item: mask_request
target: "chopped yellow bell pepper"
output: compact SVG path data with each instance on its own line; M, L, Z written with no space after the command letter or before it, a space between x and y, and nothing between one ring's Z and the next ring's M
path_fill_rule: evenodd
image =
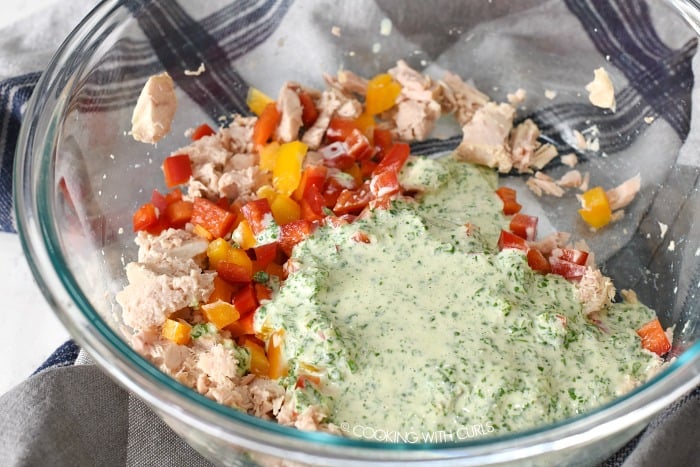
M277 159L279 155L280 144L277 142L273 142L261 147L259 151L259 168L266 171L273 172Z
M392 79L391 75L385 73L374 76L368 83L365 104L365 113L372 115L376 115L389 109L394 106L395 102L401 91L401 85Z
M244 219L239 223L237 227L234 231L232 235L233 240L235 240L241 248L241 249L246 250L255 247L257 242L252 230L248 221Z
M263 185L257 190L256 195L258 199L264 198L268 200L271 204L277 195L277 193L273 187L269 185Z
M582 207L578 211L584 221L592 227L597 229L603 227L611 221L612 217L612 213L608 199L605 190L601 187L595 187L580 195L580 199Z
M276 163L273 172L273 185L279 194L288 196L296 189L300 182L302 171L302 164L308 148L307 145L299 141L293 141L293 142L282 144L279 149Z
M258 89L251 86L248 91L247 96L246 102L251 111L252 111L258 116L260 116L265 107L268 103L275 102L272 98L268 96Z
M240 344L250 352L250 372L258 376L262 376L267 377L270 370L270 365L264 349L261 345L251 338L244 337Z
M240 314L233 304L232 304L220 300L209 304L202 305L201 309L205 319L215 325L217 329L221 329L235 322L240 318Z
M358 117L354 121L354 123L357 127L364 135L368 135L376 125L375 119L370 113L364 112Z
M240 248L235 248L222 238L218 238L210 243L207 248L207 255L209 259L210 268L216 269L218 264L222 261L233 263L243 267L252 274L252 261L245 252Z
M268 377L271 379L277 379L288 375L288 369L282 351L284 335L284 329L280 329L272 334L267 344L267 356L269 364L269 370Z
M190 341L191 325L182 319L175 320L171 319L166 319L161 332L163 337L179 345L185 345Z
M301 218L301 209L299 204L288 196L278 194L272 202L270 207L275 221L279 226Z

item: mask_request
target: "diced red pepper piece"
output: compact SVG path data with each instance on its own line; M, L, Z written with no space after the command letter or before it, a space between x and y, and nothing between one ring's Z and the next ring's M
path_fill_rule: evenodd
M359 165L361 177L364 179L370 178L372 174L376 169L379 164L371 159L364 159L359 161Z
M550 272L551 268L550 264L546 257L538 250L534 248L530 248L527 252L527 258L528 264L532 270L540 272L545 274Z
M410 154L410 146L405 143L395 143L386 155L382 159L373 173L380 173L388 170L392 170L398 173L404 165Z
M259 268L264 268L270 263L274 261L277 257L278 250L279 246L279 242L274 242L254 247L255 258Z
M360 130L352 120L338 117L334 117L330 120L326 135L325 134L327 141L332 142L338 141L343 142L351 135L354 130Z
M529 249L529 247L526 240L510 232L503 230L502 229L497 243L499 250L510 249L516 249L521 250L527 252Z
M159 212L164 212L168 204L167 198L156 189L152 191L151 203L157 208Z
M169 156L164 161L162 167L166 186L170 188L187 182L192 175L192 171L189 154L179 154L177 155Z
M390 130L376 127L373 130L373 142L375 146L379 151L379 156L380 158L387 154L391 148L393 144L393 140L392 135Z
M260 283L255 283L254 287L258 303L263 300L270 300L272 297L272 289L271 289L265 285Z
M496 193L503 202L503 210L504 214L509 215L518 213L522 207L517 201L517 194L515 190L508 187L502 186L497 189Z
M280 227L280 248L289 256L290 256L294 246L301 242L312 234L314 230L314 225L310 222L301 218L300 220L290 222L281 226Z
M229 331L234 338L246 335L252 335L255 333L253 323L254 325L254 318L255 314L256 313L252 312L240 317L237 321L227 326L225 329Z
M336 141L320 148L318 152L321 154L324 160L324 164L328 167L335 168L342 170L348 170L355 162L355 158L349 154L347 145L341 141Z
M636 331L640 338L642 347L661 356L667 353L671 349L671 345L665 332L661 324L657 318L643 325L640 329Z
M262 113L258 118L253 129L252 141L255 147L264 146L273 135L279 124L281 119L281 115L276 106L276 102L271 102L266 105Z
M298 201L302 199L307 186L315 186L321 190L325 184L328 171L327 167L320 165L311 165L304 168L299 185L293 194L294 199Z
M589 253L581 250L569 248L556 248L552 250L551 256L556 258L574 263L580 265L585 265L588 259Z
M189 201L181 200L168 204L164 212L164 213L171 226L175 228L182 228L191 220L193 212L193 203Z
M246 283L252 281L252 276L251 271L243 266L232 262L223 260L218 262L216 266L216 272L220 277L230 283L236 284L237 283Z
M302 106L302 122L304 127L308 129L310 127L314 124L318 117L319 113L312 98L308 93L303 91L299 91L298 95Z
M387 170L373 175L370 182L370 189L373 195L377 198L388 197L399 193L400 189L397 173L392 170Z
M347 148L347 153L352 159L357 161L371 158L375 152L368 139L361 131L356 129L352 131L350 135L344 141Z
M338 180L333 177L329 177L324 187L323 194L322 192L325 202L325 206L332 209L335 206L341 192L346 189Z
M550 257L549 259L552 273L560 275L568 280L578 280L582 278L587 269L585 265L581 265L555 257Z
M242 316L251 313L256 310L259 305L256 296L255 289L252 283L247 284L235 293L232 300L233 304Z
M193 210L191 220L192 224L200 226L205 229L215 238L223 237L230 232L235 221L235 215L229 211L223 209L207 199L201 198L195 198L193 205Z
M510 224L510 231L527 240L532 240L536 239L538 218L534 216L524 215L526 214L516 213L512 218Z
M304 195L300 203L302 220L303 219L310 221L317 221L322 219L325 215L323 209L325 206L325 200L319 189L316 185L310 185L306 187Z
M205 123L197 127L193 132L191 136L192 140L196 141L203 137L213 135L216 133L209 125Z
M373 198L373 196L368 181L355 190L349 190L345 189L341 192L333 209L334 213L337 215L357 213L364 209Z
M135 231L143 231L155 225L158 221L158 215L156 207L151 203L147 203L138 208L132 217L133 229Z
M159 235L162 231L167 229L171 227L168 220L165 215L160 215L156 223L146 229L147 232L152 235Z
M175 188L165 195L165 199L167 204L171 204L176 201L182 200L182 193L180 189L179 188Z
M261 198L259 199L250 201L241 207L241 213L248 222L254 235L257 235L265 230L269 226L273 219L272 211L269 202L267 198Z

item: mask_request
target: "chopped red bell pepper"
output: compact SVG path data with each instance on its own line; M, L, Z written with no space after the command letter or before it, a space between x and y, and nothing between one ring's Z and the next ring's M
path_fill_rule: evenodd
M162 194L156 189L152 190L151 203L157 208L159 212L164 212L168 204L166 196Z
M536 238L537 231L538 217L526 215L525 214L517 213L512 217L510 224L510 231L524 239L532 241Z
M366 207L373 197L368 180L361 186L355 190L344 189L339 195L333 210L336 215L349 214L356 214Z
M333 117L330 121L325 136L328 142L337 142L335 141L343 142L351 135L354 130L359 130L356 124L351 120L339 117Z
M257 263L258 267L263 269L277 258L277 255L279 246L279 242L274 242L254 247L255 258Z
M328 171L327 167L320 165L311 165L304 168L298 188L294 191L293 196L299 202L303 197L307 186L315 186L321 190L325 184Z
M269 202L267 198L259 198L261 199L253 200L248 202L240 208L242 214L249 224L254 235L257 235L265 230L273 220L273 217Z
M304 195L300 203L302 220L303 219L310 221L317 221L322 219L325 215L323 209L325 206L325 200L319 189L316 185L308 185L305 190Z
M510 232L503 230L502 229L497 243L499 250L510 249L516 249L521 250L527 252L529 249L529 247L526 240Z
M352 131L350 135L344 141L347 148L347 154L357 161L371 158L374 154L375 150L371 145L368 139L361 131L356 129Z
M254 126L253 131L252 140L254 147L264 146L273 135L279 124L281 119L281 115L276 106L276 102L270 102L265 107L262 113L258 118Z
M308 129L314 124L318 117L319 113L311 96L307 92L303 91L298 92L299 97L302 108L302 122L304 127Z
M521 210L522 206L517 202L517 192L513 189L508 187L502 186L497 189L496 193L503 202L503 210L504 214L509 215L517 213Z
M636 331L641 339L642 347L661 356L667 353L671 349L671 345L666 334L657 318L643 325L640 329Z
M560 275L568 280L578 280L582 278L586 271L586 266L577 264L573 262L550 256L549 260L551 267L551 272Z
M580 265L585 265L587 261L589 256L588 252L576 249L568 248L556 248L552 250L551 256L552 257L571 262Z
M289 256L290 256L294 246L296 245L312 234L314 230L314 225L310 222L301 218L300 220L290 222L281 226L280 227L280 248Z
M151 203L146 203L137 209L132 218L133 228L134 231L144 231L155 225L158 221L158 215L156 207Z
M171 226L175 228L183 228L191 220L193 212L193 203L189 201L179 200L168 204L164 212L165 216L168 220Z
M260 283L254 284L256 296L258 303L263 300L270 300L272 297L272 289L271 289L265 285Z
M236 292L233 297L233 304L240 314L242 316L249 314L256 310L259 305L256 296L255 289L252 283L249 283Z
M370 183L370 189L373 195L377 198L388 197L399 193L400 187L397 173L393 170L387 170L377 173L375 170L375 175L372 176Z
M162 167L166 186L170 188L187 182L192 174L191 164L189 155L185 154L179 154L177 155L169 156L164 161Z
M218 276L230 283L234 284L241 283L246 283L252 281L252 275L250 270L238 264L228 261L223 260L218 262L215 268Z
M235 221L235 215L232 213L218 206L214 203L204 198L194 198L193 208L191 220L192 224L201 226L215 238L223 237L230 232Z
M528 264L532 270L543 273L548 273L552 270L549 262L545 256L538 250L534 248L530 248L527 252L527 258Z
M165 199L167 204L171 204L176 201L182 200L182 193L180 189L179 188L175 188L165 195Z
M254 328L254 320L255 312L252 312L245 315L243 315L235 322L229 325L224 329L228 330L231 334L231 336L235 338L246 335L252 335L255 333Z
M190 138L195 141L200 139L206 136L214 135L216 133L209 125L205 123L197 127L193 132Z
M405 143L395 143L386 155L382 159L373 173L380 173L389 170L393 170L398 174L408 158L410 154L410 146Z
M336 141L320 148L318 152L320 153L324 160L324 164L328 167L335 168L342 170L348 170L355 162L355 157L349 154L347 145L341 141Z
M391 148L393 144L393 140L392 135L390 130L376 127L373 130L373 142L374 146L379 150L378 154L380 158L387 154Z

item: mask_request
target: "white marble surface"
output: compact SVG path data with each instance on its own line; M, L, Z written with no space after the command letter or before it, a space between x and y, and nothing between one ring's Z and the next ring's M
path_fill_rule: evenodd
M29 376L55 349L70 337L47 303L34 280L22 250L18 236L14 234L0 233L0 294L3 298L3 330L0 340L0 395Z

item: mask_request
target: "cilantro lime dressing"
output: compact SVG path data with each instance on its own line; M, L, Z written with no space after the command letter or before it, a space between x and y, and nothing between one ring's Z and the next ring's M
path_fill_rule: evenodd
M323 228L294 250L300 269L289 277L272 301L257 311L256 327L264 334L284 327L284 353L289 362L289 378L284 382L295 394L298 411L313 403L326 407L331 421L343 427L348 435L362 436L356 427L416 434L444 431L454 433L474 425L493 427L489 432L518 430L569 417L606 402L645 379L658 364L656 356L642 349L634 330L654 317L654 312L641 305L614 305L594 324L584 316L571 283L558 276L533 273L521 251L497 252L496 239L501 228L508 224L494 191L495 174L448 158L439 160L412 159L402 174L402 183L425 191L419 203L396 202L389 211L377 211L373 217L338 228ZM311 384L293 390L298 375L322 373L321 389ZM358 240L358 230L369 239L369 244ZM473 225L468 236L465 222Z

